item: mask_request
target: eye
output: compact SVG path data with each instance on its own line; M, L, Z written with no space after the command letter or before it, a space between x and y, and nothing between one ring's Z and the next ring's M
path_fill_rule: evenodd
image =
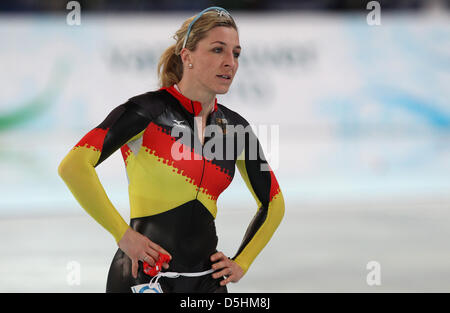
M213 48L213 51L216 53L220 53L224 50L223 49L222 47L215 47L217 48ZM238 58L240 56L240 52L235 52L233 53L235 58Z

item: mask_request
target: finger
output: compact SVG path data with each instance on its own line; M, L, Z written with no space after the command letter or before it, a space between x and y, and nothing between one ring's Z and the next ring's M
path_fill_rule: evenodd
M221 252L218 252L214 253L210 258L212 262L213 260L213 262L217 260L221 259L225 257L223 253Z
M168 269L169 268L169 264L167 263L163 263L163 267L164 269Z
M228 265L226 261L221 261L216 263L215 262L212 266L212 269L216 270L221 269L228 266L229 264Z
M137 278L138 266L138 262L136 260L132 260L132 276L135 278Z
M225 279L220 282L220 285L223 286L231 282L232 280L232 275L229 276Z
M215 278L216 279L226 275L230 275L231 274L231 270L230 268L226 268L218 272L216 272L212 274L213 278Z
M155 243L151 241L150 240L149 246L153 249L160 253L169 255L170 259L172 259L172 258L171 254L164 249L162 247ZM158 257L159 259L159 254Z
M145 252L145 256L146 255L150 257L146 258L147 263L149 263L150 265L149 259L151 258L153 263L157 261L159 259L159 255L158 252L150 248L147 248Z
M156 263L156 261L153 256L148 253L146 253L144 257L143 256L142 261L147 263L151 266L154 266Z

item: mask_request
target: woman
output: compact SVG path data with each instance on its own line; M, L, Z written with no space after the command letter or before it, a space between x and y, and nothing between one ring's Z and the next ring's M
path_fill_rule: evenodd
M174 37L177 42L163 53L158 66L161 88L132 98L112 110L103 122L86 134L61 162L58 172L82 207L96 220L113 235L119 247L111 264L107 284L107 292L129 292L137 286L149 283L151 277L143 273L143 261L153 266L158 261L160 253L169 255L170 261L163 264L164 269L189 274L185 277L158 277L162 292L227 292L226 284L239 281L277 228L284 214L284 200L277 182L262 153L258 140L243 117L217 102L216 94L226 94L237 71L240 48L237 26L228 12L222 8L212 7L185 21ZM235 256L231 259L216 250L217 239L214 221L217 209L216 204L218 196L231 183L236 165L259 207ZM126 223L110 202L95 172L96 167L120 147L124 159L129 185L130 209L130 226Z

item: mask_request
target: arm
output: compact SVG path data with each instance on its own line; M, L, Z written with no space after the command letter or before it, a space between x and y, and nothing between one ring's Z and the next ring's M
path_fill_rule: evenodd
M58 168L58 173L81 206L99 223L114 236L118 243L129 226L114 207L107 196L105 191L99 180L95 168L97 166L123 145L132 140L141 136L151 119L148 113L143 110L140 106L129 101L113 109L103 122L86 134L63 159Z
M246 272L251 264L270 239L280 223L284 214L284 199L274 174L266 161L259 141L249 126L245 134L244 148L236 163L242 177L257 203L258 209L245 234L241 245L236 254L232 259Z

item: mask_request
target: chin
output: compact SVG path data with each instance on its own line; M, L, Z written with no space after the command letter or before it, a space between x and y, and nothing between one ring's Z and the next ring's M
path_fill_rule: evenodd
M229 90L229 86L221 86L216 88L215 89L215 93L218 94L226 94Z

